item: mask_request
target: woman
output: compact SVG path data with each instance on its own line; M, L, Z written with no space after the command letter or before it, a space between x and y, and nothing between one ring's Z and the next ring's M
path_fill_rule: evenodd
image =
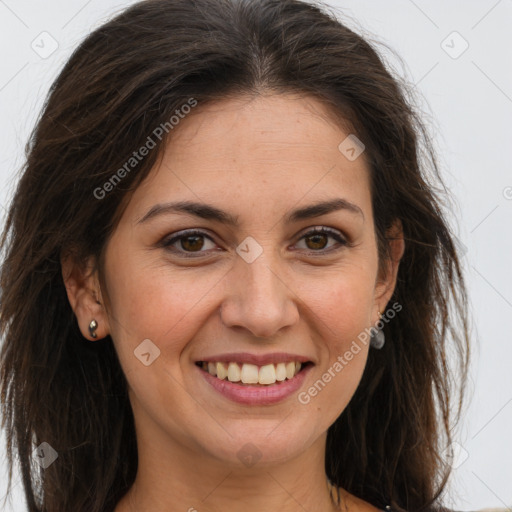
M441 183L430 141L397 79L392 77L370 45L324 9L298 0L145 0L94 31L75 52L53 85L28 149L26 166L12 201L2 241L4 259L1 273L2 405L11 466L18 455L29 511L208 511L219 510L314 511L437 510L449 473L450 430L460 414L469 355L465 286L453 240L434 187ZM456 354L459 372L455 378L447 369L447 349Z

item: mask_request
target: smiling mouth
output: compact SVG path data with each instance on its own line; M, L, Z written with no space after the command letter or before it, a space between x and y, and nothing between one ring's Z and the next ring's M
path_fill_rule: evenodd
M268 386L281 383L294 378L300 372L314 363L309 362L303 363L293 361L274 364L269 364L261 366L246 363L242 364L234 362L229 363L208 361L199 361L195 364L206 372L218 379L249 386Z

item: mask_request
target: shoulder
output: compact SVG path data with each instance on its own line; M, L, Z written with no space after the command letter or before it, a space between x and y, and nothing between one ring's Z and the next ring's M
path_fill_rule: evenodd
M503 507L498 507L496 508L483 508L474 510L464 511L453 511L448 509L444 509L448 512L509 512L512 508L512 507L507 508Z
M512 508L485 508L481 509L463 510L465 511L453 509L438 505L431 509L430 512L510 512ZM380 512L394 512L392 509L387 507Z
M393 512L390 510L383 510L360 498L350 493L344 489L340 487L338 487L341 499L343 504L340 509L343 512Z

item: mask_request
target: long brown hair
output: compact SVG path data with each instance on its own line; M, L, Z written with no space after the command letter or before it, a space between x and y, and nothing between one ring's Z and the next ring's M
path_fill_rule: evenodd
M26 163L10 206L1 242L0 306L2 427L6 431L10 476L18 460L29 511L111 512L133 482L137 471L137 444L125 378L110 337L100 343L85 342L68 301L61 273L61 255L71 253L77 262L94 255L102 272L102 252L132 192L152 169L172 132L169 126L157 146L100 199L95 191L103 187L150 135L193 97L200 105L238 94L257 94L261 91L307 93L325 102L365 145L370 170L373 211L381 265L390 254L386 231L397 218L402 224L406 247L399 269L396 288L390 302L402 304L403 310L383 328L388 341L382 350L371 351L358 389L346 409L328 431L325 472L332 482L380 508L388 504L400 512L438 509L450 470L441 453L451 440L450 431L460 416L469 359L467 294L453 236L441 207L448 196L441 181L431 139L407 93L407 85L391 74L371 44L339 21L325 6L294 0L147 0L136 4L90 34L73 54L52 86L26 150ZM32 450L45 441L58 452L58 459L45 470L33 463Z

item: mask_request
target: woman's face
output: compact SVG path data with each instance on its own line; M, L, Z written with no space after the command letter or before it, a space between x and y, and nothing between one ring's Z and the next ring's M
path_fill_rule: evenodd
M105 277L111 309L100 325L111 334L129 385L139 440L166 439L204 457L237 464L270 463L295 457L320 440L351 399L365 368L369 345L358 341L358 336L377 321L393 291L394 281L378 282L378 262L367 166L363 154L354 160L352 152L337 148L348 135L328 118L328 109L314 98L274 94L266 97L229 99L196 109L175 127L163 159L134 194L105 252ZM337 200L342 207L315 211L311 206ZM198 203L188 210L170 207L171 203ZM203 362L207 363L216 376L201 367ZM202 233L186 236L185 230L197 230ZM295 377L295 362L304 363ZM223 369L229 373L228 379L220 380ZM310 233L316 227L330 232ZM251 383L229 382L241 378Z

